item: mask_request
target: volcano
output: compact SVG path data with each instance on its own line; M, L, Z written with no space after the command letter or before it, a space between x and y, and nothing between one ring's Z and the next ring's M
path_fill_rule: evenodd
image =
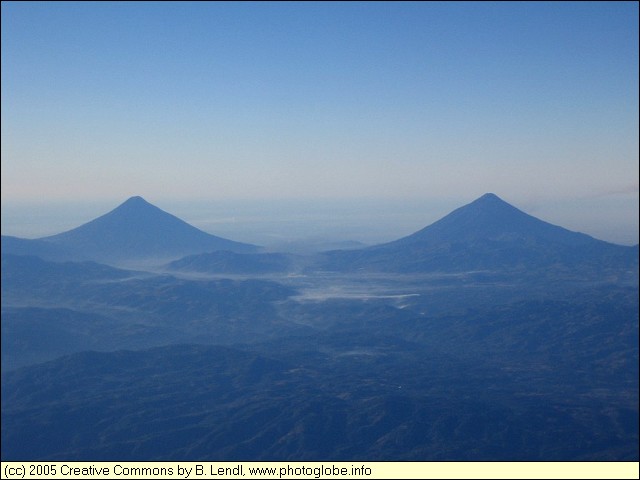
M39 239L73 253L74 257L108 263L136 260L155 260L164 261L176 259L188 255L224 250L239 253L249 253L259 251L259 246L237 242L206 233L151 204L138 195L130 198L110 212L72 230Z
M322 268L335 271L383 271L403 273L416 272L461 272L477 270L502 271L507 270L528 272L541 269L581 269L599 273L611 270L638 271L638 246L630 247L613 244L545 222L522 211L506 202L493 193L487 193L474 201L453 211L438 221L410 235L391 242L353 251L335 251L325 252Z

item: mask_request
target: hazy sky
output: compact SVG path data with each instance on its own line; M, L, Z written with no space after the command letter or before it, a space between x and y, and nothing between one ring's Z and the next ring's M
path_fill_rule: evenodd
M458 206L490 191L544 219L612 241L638 242L638 2L497 3L358 3L20 2L2 2L2 153L1 184L3 216L18 205L110 203L110 208L135 194L189 219L188 201L229 205L238 200L274 205L268 216L276 218L283 201L331 200L338 218L341 211L335 201L403 204ZM3 217L3 233L17 233Z

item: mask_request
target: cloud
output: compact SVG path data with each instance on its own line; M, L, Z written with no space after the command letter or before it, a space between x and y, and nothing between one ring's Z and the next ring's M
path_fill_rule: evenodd
M623 187L612 189L608 191L604 192L598 196L620 195L624 195L628 193L636 193L640 192L640 184L636 182L629 185Z
M617 195L638 194L640 191L640 186L638 182L616 188L612 188L600 191L587 196L587 198L598 198L612 196Z

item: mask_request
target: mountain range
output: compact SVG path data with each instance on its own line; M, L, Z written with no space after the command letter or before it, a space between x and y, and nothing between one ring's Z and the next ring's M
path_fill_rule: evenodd
M100 218L62 234L31 240L3 236L1 274L2 460L27 461L273 460L358 461L554 461L638 460L638 318L638 248L612 244L538 220L489 193L413 234L382 245L324 252L266 253L254 247L206 234L136 196Z
M637 397L630 394L634 387L614 388L632 376L616 377L605 371L589 378L589 362L583 362L579 370L529 348L528 357L497 360L498 355L472 357L434 351L418 344L350 331L351 340L344 342L344 336L318 335L300 339L288 338L250 348L195 345L174 345L139 351L84 352L5 374L2 392L3 414L3 460L80 461L338 461L637 461Z
M259 247L222 238L204 232L150 204L140 197L132 197L110 212L74 229L59 234L32 240L2 236L3 253L35 255L50 260L90 260L117 265L133 261L153 263L159 265L172 261L168 269L175 270L231 274L286 272L303 264L308 271L356 272L360 271L405 273L428 272L509 271L529 274L542 271L585 275L594 277L612 275L634 276L638 270L638 246L616 245L542 221L518 209L489 192L469 204L459 208L432 224L410 235L388 243L362 248L328 251L315 256L310 254L301 262L301 256L289 256L285 254L261 253Z

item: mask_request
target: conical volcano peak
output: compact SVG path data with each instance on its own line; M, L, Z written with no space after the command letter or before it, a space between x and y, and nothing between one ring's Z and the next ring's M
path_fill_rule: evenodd
M223 250L238 252L252 252L257 250L256 246L224 239L204 232L150 203L140 196L133 196L109 212L75 229L42 239L65 246L84 255L84 257L106 262L114 260L148 258L174 259L187 255Z
M523 221L529 221L534 218L502 199L493 193L486 193L472 202L457 209L441 220L444 220L450 217L461 223L471 222L479 226L493 224L493 225L504 224L508 224L514 222L519 223Z
M477 201L499 201L503 202L503 200L494 193L489 192L482 195L482 196L477 199Z
M146 201L143 197L139 196L132 196L125 201L118 207L115 209L125 207L130 208L128 207L138 208L142 207L153 206L153 205Z
M371 248L411 244L419 244L423 246L448 244L467 245L476 244L480 242L503 242L514 241L534 243L550 241L560 244L571 245L583 244L592 239L586 235L566 230L538 219L520 210L492 193L486 193L472 202L457 209L432 224L413 234L385 245Z
M417 232L388 243L368 247L360 250L327 252L328 261L322 268L335 271L452 272L491 271L541 271L546 273L549 268L583 268L587 275L597 271L596 277L614 264L631 272L637 268L637 249L609 244L582 233L570 231L537 218L504 201L492 193L486 193L472 202L462 206Z
M139 196L132 196L124 202L122 203L125 204L144 203L149 203L143 197Z
M507 206L515 208L507 202L503 200L494 193L486 193L474 201L467 205L472 206L470 205L485 207L502 205L500 206Z
M493 223L500 223L513 221L515 219L521 220L524 217L530 217L528 215L509 203L503 200L494 193L486 193L475 200L455 210L441 220L454 219L458 222L465 223L471 221L474 223L482 223L486 222Z
M179 219L150 203L140 196L132 196L112 210L103 216L104 217L126 222L131 221L138 223L144 221L146 224L150 219L154 218L161 222L168 221L171 217L171 221L178 221Z

